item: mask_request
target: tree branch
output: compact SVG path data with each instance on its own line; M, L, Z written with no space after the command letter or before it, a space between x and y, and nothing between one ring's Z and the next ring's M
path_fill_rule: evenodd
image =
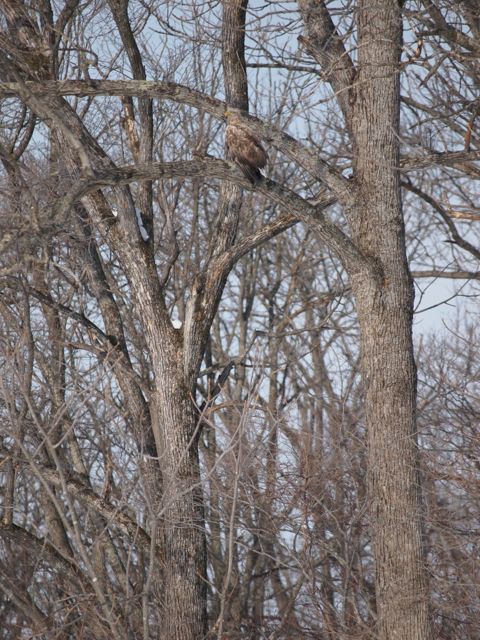
M480 250L462 237L459 233L455 224L449 215L447 210L434 198L409 182L402 182L402 186L409 191L415 194L421 198L437 211L447 226L449 230L454 243L469 253L478 260L480 260Z
M352 87L355 76L355 67L346 49L342 38L338 33L330 14L323 0L300 0L299 5L305 25L308 37L301 36L299 40L305 47L310 55L316 60L321 67L325 77L330 84L336 96L348 127L350 128L351 113Z
M480 272L460 271L446 271L438 270L432 269L434 270L416 271L412 271L411 274L413 278L445 278L449 279L474 280L480 280Z
M132 80L124 81L90 80L86 81L66 80L65 81L29 82L22 83L30 94L37 96L76 96L80 97L95 96L130 96L140 98L153 98L172 101L188 105L207 112L223 120L227 106L224 102L176 83ZM251 130L270 142L291 159L329 186L342 204L353 204L352 192L354 188L352 183L339 172L289 135L267 122L263 122L255 117L243 115L242 120ZM0 86L0 97L23 96L21 84L9 82Z
M232 181L245 188L252 189L252 185L236 166L223 160L206 157L192 160L166 163L156 163L119 167L112 167L105 170L95 170L93 178L88 178L75 187L59 201L57 208L58 212L64 211L73 205L76 201L105 186L115 187L129 184L136 181L180 177L209 177ZM355 273L362 267L369 266L369 260L361 254L349 237L336 225L327 219L322 212L326 202L314 206L277 182L265 178L254 188L272 201L288 210L298 219L313 226L323 241L335 251L343 263ZM333 203L334 199L327 202Z
M26 460L21 459L17 455L16 462L19 466L26 468L32 467L35 474L51 485L63 490L65 488L71 496L90 507L103 516L107 523L115 527L131 539L137 539L143 544L148 547L150 544L150 537L147 532L130 518L123 510L108 503L101 497L95 494L83 481L76 479L70 474L68 477L62 478L60 473L54 469L43 465L40 467L33 462L30 463ZM8 456L9 452L3 448L2 453L2 457Z
M462 163L476 161L480 160L480 149L471 151L462 151L432 152L421 155L407 155L402 157L400 164L403 171L415 170L437 165L444 165L454 167ZM470 165L471 169L475 170L476 174L480 177L480 169Z

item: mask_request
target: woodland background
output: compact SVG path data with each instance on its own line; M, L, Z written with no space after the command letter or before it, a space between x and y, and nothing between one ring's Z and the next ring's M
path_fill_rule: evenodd
M303 1L5 0L0 7L0 364L0 639L167 639L478 640L480 607L480 368L479 338L480 18L477 0L367 0ZM224 155L225 104L241 107L252 132L261 137L271 156L266 179L254 190ZM411 342L412 313L435 281L455 283L451 312L442 330L418 332L415 343L418 385ZM414 302L406 261L414 278Z

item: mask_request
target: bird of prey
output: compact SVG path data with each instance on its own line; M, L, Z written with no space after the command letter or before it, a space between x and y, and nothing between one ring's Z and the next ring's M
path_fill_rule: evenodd
M254 185L262 178L262 173L259 171L266 166L268 159L267 154L260 141L240 120L239 112L231 111L226 111L227 123L225 138L229 157L238 165L247 179Z

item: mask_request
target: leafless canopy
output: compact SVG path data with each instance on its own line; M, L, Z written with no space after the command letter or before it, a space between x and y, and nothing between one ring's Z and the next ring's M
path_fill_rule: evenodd
M297 2L133 0L2 0L0 10L0 639L328 640L478 640L479 591L480 409L478 334L480 123L480 13L476 0L301 0ZM415 361L411 327L433 284L450 279L447 297L463 311L440 335L419 338ZM226 112L256 153L247 170L239 152L225 149Z

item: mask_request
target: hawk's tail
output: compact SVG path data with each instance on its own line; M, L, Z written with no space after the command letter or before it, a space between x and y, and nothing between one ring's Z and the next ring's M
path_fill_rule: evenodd
M263 177L263 176L259 169L245 164L241 164L240 167L243 173L248 180L254 185L258 183Z

